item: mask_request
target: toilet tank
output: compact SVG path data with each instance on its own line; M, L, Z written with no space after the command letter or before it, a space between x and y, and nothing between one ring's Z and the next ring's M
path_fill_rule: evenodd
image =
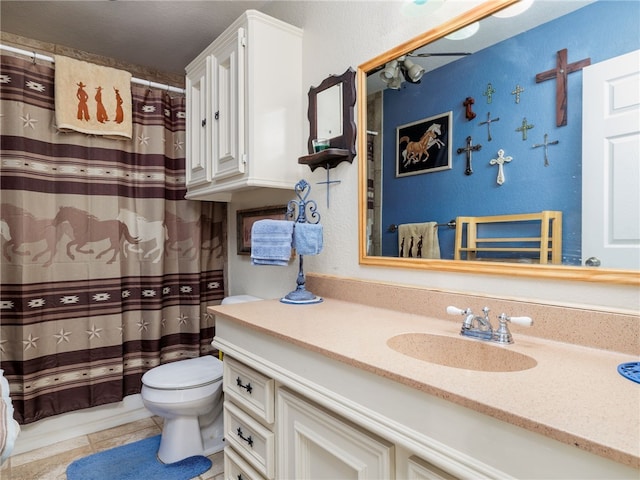
M232 304L243 303L262 300L264 299L250 295L242 295L237 295L226 297L222 300L221 305Z

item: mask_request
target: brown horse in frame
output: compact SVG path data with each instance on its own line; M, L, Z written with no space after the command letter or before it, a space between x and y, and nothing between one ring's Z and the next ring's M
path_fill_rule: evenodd
M435 124L430 125L422 136L419 141L413 141L407 136L401 137L398 142L400 145L406 142L408 144L402 153L403 157L403 164L405 168L412 163L417 163L420 161L426 161L429 157L428 151L433 145L437 145L440 148L445 145L442 141L437 138L441 133L441 125L433 123Z
M69 206L62 206L59 210L53 222L54 226L58 226L63 222L67 222L71 225L73 232L73 239L67 244L66 249L67 254L73 261L75 258L71 251L71 247L75 246L77 252L88 254L94 253L92 249L81 250L87 243L94 242L98 242L107 239L110 243L109 247L97 255L95 259L99 259L109 251L113 251L113 255L107 263L109 264L113 263L123 246L120 241L124 238L128 242L132 244L137 244L139 240L131 235L127 226L122 222L118 220L101 220L85 211Z

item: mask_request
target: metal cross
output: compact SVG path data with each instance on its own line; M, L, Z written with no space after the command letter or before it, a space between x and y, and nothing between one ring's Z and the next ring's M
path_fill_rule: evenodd
M522 139L523 141L527 140L527 130L534 128L534 125L531 125L527 124L527 122L526 117L523 117L523 119L521 127L516 128L516 131L521 132L522 132Z
M486 96L487 98L487 102L488 104L492 103L492 94L496 92L491 83L489 83L487 84L487 88L484 93L483 91L483 96Z
M490 126L492 122L499 121L500 118L491 119L490 116L490 112L488 112L487 115L487 120L483 122L480 122L479 125L482 125L487 124L488 130L488 141L491 141L492 139L491 133Z
M476 145L472 146L472 136L468 136L466 139L466 147L457 149L457 153L460 154L466 151L466 164L465 175L470 175L473 173L472 166L472 152L477 151L481 149L481 145Z
M555 145L559 143L559 141L557 140L549 142L548 139L548 134L544 133L544 143L540 144L535 144L534 143L533 148L542 147L544 147L544 167L549 166L548 155L548 146L551 145Z
M515 95L515 103L518 104L520 103L520 93L524 92L525 90L526 89L522 88L518 83L515 88L511 93L513 95Z
M536 83L540 83L547 80L556 78L556 120L557 126L563 126L567 124L567 90L568 74L578 71L590 64L590 57L570 64L567 63L567 48L557 52L556 68L543 72L537 74L535 78Z
M317 182L315 183L319 185L322 184L326 184L327 186L327 199L326 206L327 204L327 209L329 209L329 201L330 193L329 188L331 184L338 184L342 182L339 180L335 180L331 181L330 178L330 166L328 163L326 166L326 181Z
M511 155L506 157L505 158L503 149L499 149L497 153L498 153L498 158L489 160L490 165L498 165L498 171L497 182L500 186L505 182L505 178L504 173L503 166L505 162L509 163L512 159Z

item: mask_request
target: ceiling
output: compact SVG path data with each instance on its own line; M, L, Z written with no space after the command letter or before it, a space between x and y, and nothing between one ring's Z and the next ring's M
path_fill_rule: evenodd
M278 2L266 0L252 1L224 0L192 1L23 1L1 0L0 5L0 27L2 31L40 41L61 45L169 73L184 74L184 68L193 59L247 9L265 10L265 8ZM296 2L289 2L291 8L296 8Z
M305 28L305 9L317 1L330 6L328 0L207 0L201 1L179 0L129 0L107 1L101 0L45 1L0 0L0 29L5 32L44 42L55 44L115 59L127 63L138 65L162 72L183 75L185 66L193 59L247 9L255 9L271 15L276 11L287 17L281 19L299 27ZM471 51L476 51L522 30L580 7L593 0L537 0L525 15L500 21L499 25L484 28L473 37ZM459 51L460 43L440 41L438 45L445 51ZM432 69L455 58L428 59ZM435 9L446 0L431 0L427 5ZM375 8L376 2L362 2L363 8ZM338 8L341 0L337 0L332 8Z

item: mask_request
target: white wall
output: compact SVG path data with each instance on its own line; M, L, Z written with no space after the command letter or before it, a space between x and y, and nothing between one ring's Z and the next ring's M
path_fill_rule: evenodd
M305 257L305 271L357 278L377 280L449 290L522 298L555 304L568 305L575 304L638 311L640 298L637 287L532 279L367 267L358 265L358 190L357 159L351 164L344 162L331 171L331 178L342 182L330 187L330 207L326 208L326 186L315 184L326 179L326 170L318 169L312 173L309 169L303 170L305 179L312 185L312 197L317 201L325 230L325 249L318 257ZM457 0L445 2L430 0L422 9L407 1L276 2L264 12L304 29L303 92L318 84L330 74L340 75L350 66L355 69L362 63L480 3L476 1ZM240 208L284 203L294 195L281 191L277 192L253 192L230 204L229 260L230 294L249 293L267 298L278 298L294 288L297 264L286 267L252 267L248 257L236 256L235 211ZM301 155L306 154L306 142L309 135L305 101L301 118L305 125L304 138L298 139Z

